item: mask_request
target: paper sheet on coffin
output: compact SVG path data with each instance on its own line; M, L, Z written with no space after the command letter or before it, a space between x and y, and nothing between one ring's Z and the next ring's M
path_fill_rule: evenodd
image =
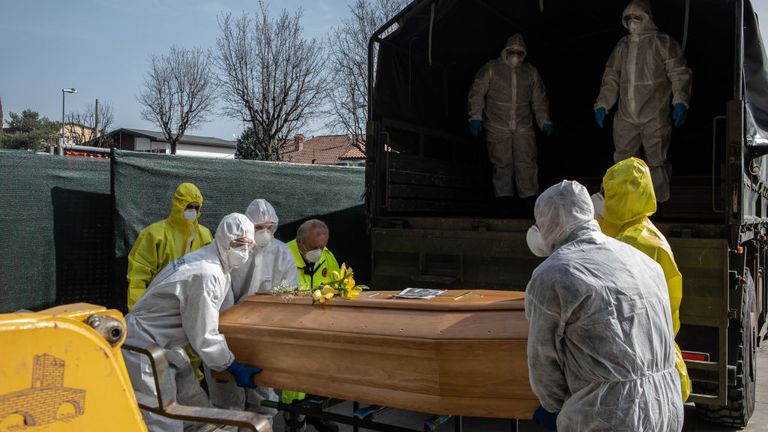
M465 291L450 291L431 300L389 299L394 292L365 292L353 301L335 299L324 305L312 305L310 298L298 297L288 302L279 297L264 295L253 296L222 314L219 328L238 361L264 368L254 381L259 385L302 391L314 394L429 413L506 418L530 418L538 402L530 388L527 370L526 348L528 327L524 314L523 293L517 292L481 290L459 298Z

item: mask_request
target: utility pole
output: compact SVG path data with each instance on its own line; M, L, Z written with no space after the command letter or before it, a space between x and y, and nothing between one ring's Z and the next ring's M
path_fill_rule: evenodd
M77 93L77 89L73 88L63 88L62 91L62 115L61 132L59 150L59 155L62 156L64 155L65 133L65 97L66 93ZM52 148L50 153L52 154Z
M95 101L94 125L94 130L91 139L93 139L99 136L99 102L98 97Z

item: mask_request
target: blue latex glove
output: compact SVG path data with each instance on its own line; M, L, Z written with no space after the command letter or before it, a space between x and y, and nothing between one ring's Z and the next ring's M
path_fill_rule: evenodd
M234 376L237 386L247 388L258 388L252 381L252 376L260 373L262 369L245 365L234 360L231 365L227 369L228 372Z
M606 115L606 109L601 107L596 110L595 111L595 120L597 124L600 128L604 128L604 122Z
M533 415L533 422L538 426L548 431L557 431L557 427L556 423L559 412L552 413L546 410L540 405L535 411Z
M483 129L483 124L482 120L470 120L470 131L473 137L479 137Z
M542 129L548 137L552 135L553 131L553 124L551 123L545 123L544 125L543 123Z
M673 113L672 118L673 116L674 127L678 127L684 124L686 120L687 116L687 109L683 103L678 103L674 105Z

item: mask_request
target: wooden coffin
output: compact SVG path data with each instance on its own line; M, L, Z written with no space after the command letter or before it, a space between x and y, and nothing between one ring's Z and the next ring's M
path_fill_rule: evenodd
M530 387L527 370L526 347L528 326L524 315L523 292L481 290L465 295L465 291L450 291L431 300L393 299L392 292L380 291L364 292L355 300L334 299L323 305L312 305L309 297L296 297L288 301L269 295L254 296L221 314L219 330L225 335L230 348L239 361L264 368L254 381L259 385L291 390L299 390L313 394L428 413L505 418L530 418L538 402Z

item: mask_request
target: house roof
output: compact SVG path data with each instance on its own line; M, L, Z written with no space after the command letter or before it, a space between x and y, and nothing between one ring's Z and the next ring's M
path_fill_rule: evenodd
M351 147L344 154L339 157L339 159L348 160L365 160L365 154L356 147L349 146Z
M185 144L219 147L236 148L236 142L213 137L209 137L190 135L185 134L178 143ZM112 136L119 135L122 131L122 133L140 137L148 138L154 141L166 142L163 132L129 128L121 128L108 133Z
M352 138L347 135L329 135L325 136L317 136L302 142L301 149L297 149L295 141L289 143L281 153L281 160L288 162L312 164L328 164L357 162L364 161L365 154L352 145Z

